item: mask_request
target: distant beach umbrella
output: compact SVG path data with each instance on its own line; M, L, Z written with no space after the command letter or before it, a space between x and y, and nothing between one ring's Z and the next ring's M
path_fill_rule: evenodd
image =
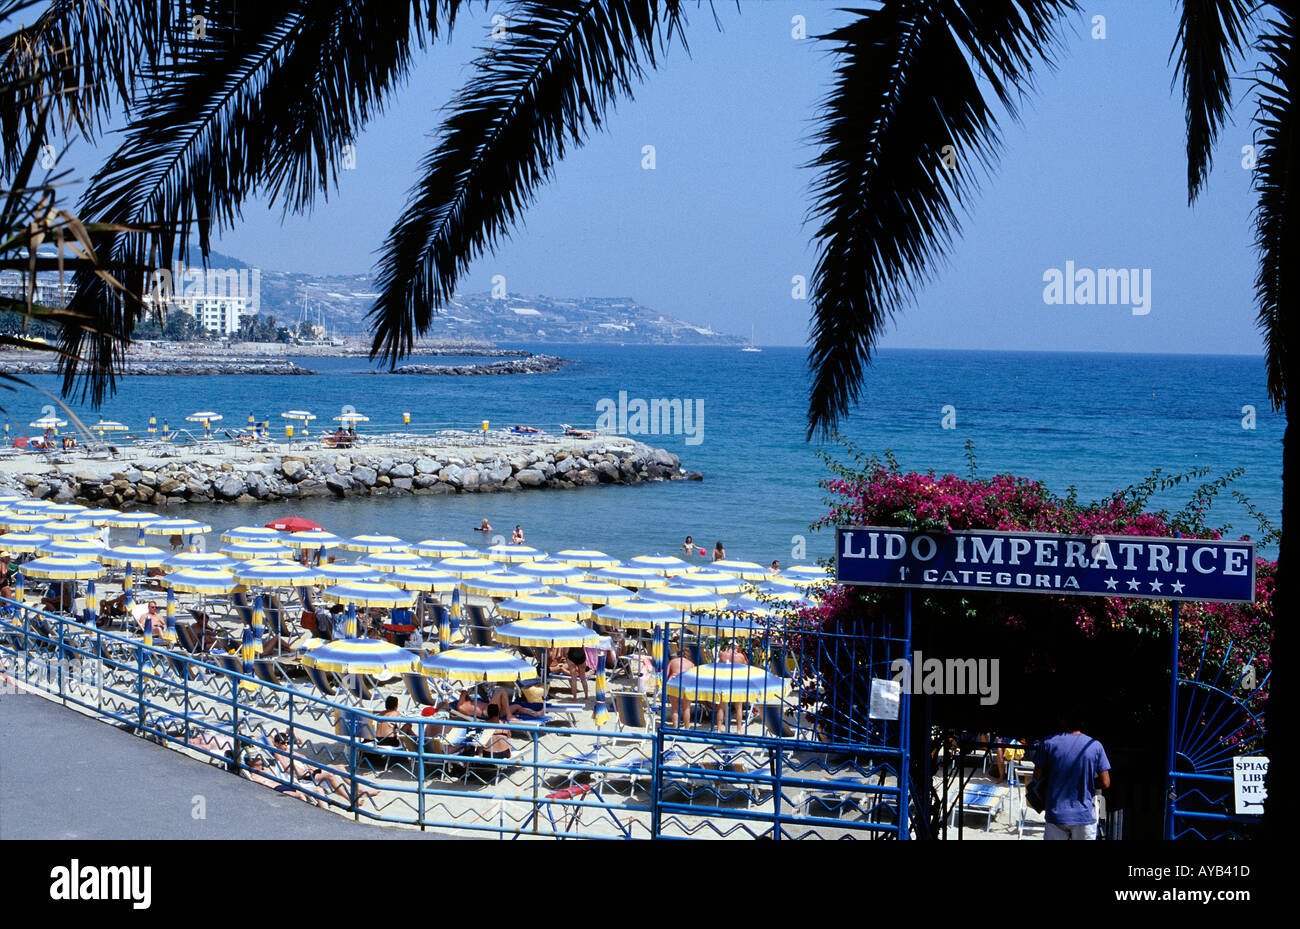
M138 529L149 523L157 521L164 518L156 514L145 512L124 512L104 521L106 525L116 528L134 528Z
M24 501L29 498L14 494L9 495L0 495L0 507L6 506L10 504Z
M590 615L591 611L590 607L574 599L553 593L539 592L525 594L502 601L497 607L498 614L506 618L523 619L548 617L581 620Z
M44 512L54 519L75 519L80 520L83 513L90 509L83 505L71 503L57 503L46 508Z
M710 563L709 568L714 571L729 574L747 581L761 581L766 579L771 572L766 568L754 562L731 560L720 560Z
M416 569L432 567L432 563L426 559L414 554L399 549L368 554L358 559L357 563L370 567L385 573L407 568Z
M68 539L79 538L100 539L102 530L88 522L77 520L56 520L47 522L42 526L37 528L38 532L49 536L53 539Z
M597 727L603 726L608 720L610 716L607 705L606 691L607 687L606 670L606 653L602 650L598 655L595 679L595 698L593 710L593 719Z
M312 585L323 579L324 575L316 569L291 561L251 560L241 563L231 571L234 576L241 584L248 586L275 587L296 587Z
M760 617L774 615L774 611L766 604L751 596L743 595L730 599L722 612L751 615Z
M27 531L35 529L56 521L46 514L26 513L11 513L0 517L0 527L8 531Z
M261 526L238 526L223 532L219 537L222 542L236 542L274 540L282 539L282 535L276 530Z
M325 671L343 674L364 674L379 675L403 673L414 670L417 662L417 656L412 652L381 640L352 638L332 641L321 645L304 653L301 659L303 665Z
M390 584L374 581L348 581L326 588L321 595L327 601L363 607L374 607L387 608L411 606L414 598L412 593Z
M212 526L194 519L176 517L174 518L160 518L146 523L142 528L143 532L147 535L177 535L188 536L207 533L212 531Z
M668 696L722 703L767 703L780 700L785 693L786 681L756 666L723 663L702 665L681 672L667 682L665 688Z
M536 578L507 572L489 572L462 579L462 585L466 593L493 598L513 597L525 593L540 591L545 588L544 583Z
M109 521L121 515L121 511L111 508L91 508L79 514L78 518L101 527L108 525Z
M74 556L93 558L97 559L107 550L101 541L79 538L55 539L39 548L39 553L43 555Z
M587 627L575 622L560 619L539 618L519 620L492 629L492 638L503 643L523 647L560 648L595 646L599 644L600 636Z
M250 560L262 558L290 559L294 557L292 550L278 542L269 541L254 541L229 543L218 550L223 554L238 560Z
M567 583L550 585L551 592L574 598L593 607L633 599L636 595L626 588L607 581L587 580L580 580Z
M352 563L324 563L317 567L322 576L332 581L377 581L384 577L382 573L371 567Z
M41 500L25 499L7 505L6 509L14 513L44 513L57 504L49 500Z
M645 598L677 607L682 610L718 609L726 605L726 597L704 588L687 585L673 585L649 590L644 594Z
M163 563L170 567L180 568L230 569L239 564L238 560L217 552L178 552L165 555Z
M669 605L646 599L635 598L600 607L594 611L595 622L603 626L636 629L655 629L667 623L681 621L681 610Z
M428 568L403 568L382 574L382 580L408 590L415 590L431 592L444 592L456 589L459 583L459 578L452 574L432 567Z
M533 677L537 674L536 668L529 662L501 649L488 647L468 646L452 650L442 649L436 655L426 656L419 662L418 671L427 676L452 680L498 682L512 682Z
M101 435L108 432L124 432L129 431L129 427L121 422L106 420L101 419L92 425L91 429L97 432Z
M0 552L12 555L32 553L37 551L43 546L53 541L50 536L42 534L23 531L11 531L0 536Z
M805 595L797 588L792 589L787 587L770 584L764 584L757 587L757 592L761 598L786 605L795 608L805 608L817 605L819 602L818 598Z
M150 567L164 564L168 554L161 549L152 546L133 544L119 546L106 549L98 556L101 563L111 566L124 567L131 565L142 567Z
M697 568L678 576L675 580L680 583L703 588L719 594L731 594L738 593L746 586L744 581L733 575L718 571L713 571L701 568Z
M633 588L641 590L665 586L670 583L668 577L660 572L650 568L628 565L597 570L590 573L594 579L609 581L624 587Z
M690 569L691 565L676 556L642 555L629 559L628 566L649 568L669 577L684 573Z
M586 569L556 561L544 560L539 560L520 563L513 568L515 573L523 574L537 578L550 585L583 581L586 574Z
M31 422L29 427L43 430L48 429L57 429L65 427L69 424L66 421L54 416L45 416Z
M360 422L370 422L370 417L354 412L346 412L332 418L337 422L352 424Z
M807 585L807 581L794 579L777 574L760 584L755 585L757 590L780 591L785 591L800 594Z
M376 534L364 534L341 541L337 546L345 550L370 554L389 551L406 551L409 545L403 540L395 536Z
M21 568L26 575L54 580L81 580L101 577L105 572L103 565L93 559L79 556L59 556L51 555L24 563Z
M792 565L780 571L777 576L798 582L809 583L829 582L832 578L828 569L819 565Z
M336 547L341 543L342 539L333 533L320 529L311 530L295 531L286 536L281 536L279 541L296 549L312 550Z
M285 419L302 422L302 434L307 436L308 432L307 423L316 419L316 416L311 412L303 410L291 410L280 413L280 416Z
M229 571L212 568L185 568L173 572L163 577L164 585L182 592L214 595L232 593L240 584Z
M494 561L506 563L511 563L533 561L547 557L545 553L531 546L521 545L495 545L489 547L484 553L487 558Z
M767 628L756 623L750 617L719 614L698 614L693 616L685 623L685 627L698 633L716 638L741 638L764 634Z
M474 556L450 557L439 562L434 566L462 578L494 571L499 565L488 559Z
M556 560L579 567L595 569L615 567L621 564L620 560L612 557L603 552L595 550L567 549L556 553L552 557Z
M212 411L201 411L188 415L185 420L203 424L205 438L211 438L211 424L214 422L220 422L223 418L221 415Z
M427 539L409 546L409 550L421 556L439 559L453 557L481 557L478 550L462 542L451 540Z

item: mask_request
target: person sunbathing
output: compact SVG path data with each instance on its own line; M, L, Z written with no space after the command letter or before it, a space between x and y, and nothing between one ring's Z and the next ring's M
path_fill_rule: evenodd
M391 722L378 722L375 728L375 738L374 743L379 746L392 747L402 747L404 740L399 737L403 734L414 737L414 732L410 723L405 723L400 726ZM384 711L377 714L382 717L396 717L400 715L398 709L399 702L396 696L390 695L386 698Z
M508 738L509 730L502 728L490 728L484 730L485 740L477 749L477 753L484 757L494 759L505 759L510 757L512 753L512 747ZM487 720L492 723L500 723L501 715L498 705L490 704L487 708Z
M144 633L146 621L150 625L152 637L161 637L165 634L166 628L165 614L159 610L156 601L148 601L147 603L137 604L131 610L132 616L138 628Z
M48 612L59 612L70 613L74 606L72 584L65 582L57 581L51 584L41 601L41 608Z
M318 786L326 787L331 791L337 793L350 802L350 792L346 781L338 776L321 768L306 764L291 757L287 735L278 731L272 734L272 743L276 751L275 760L277 767L287 776L291 767L295 777L306 780ZM358 784L357 789L358 803L368 798L372 800L378 796L378 791ZM294 739L299 745L305 740Z
M324 801L299 791L291 785L278 783L266 775L265 761L258 755L254 755L248 758L246 776L250 781L268 787L289 797L313 803L319 807L327 806Z
M439 705L439 709L451 709L463 716L475 719L486 718L490 707L495 707L499 715L509 722L517 715L532 718L537 718L543 715L540 711L512 702L507 688L500 687L486 700L475 700L468 690L460 690L455 702L445 702Z

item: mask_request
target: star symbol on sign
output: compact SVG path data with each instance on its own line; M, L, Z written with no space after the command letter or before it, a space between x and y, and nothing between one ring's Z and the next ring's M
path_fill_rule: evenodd
M1117 584L1116 580L1112 577L1108 577L1105 581L1106 588L1109 590L1117 590Z
M1174 593L1180 594L1183 592L1185 585L1181 582L1174 582L1171 586Z
M1154 592L1162 592L1163 583L1158 580L1151 580L1150 583L1151 590Z
M1131 591L1136 591L1140 589L1140 583L1135 579L1131 579L1126 582L1128 586Z

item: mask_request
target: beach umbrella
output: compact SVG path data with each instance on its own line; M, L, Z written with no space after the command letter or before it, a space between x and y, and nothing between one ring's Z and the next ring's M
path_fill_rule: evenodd
M216 422L220 422L223 418L221 415L212 411L198 411L186 417L187 421L202 423L204 430L205 438L211 438L211 423Z
M230 543L239 542L277 540L281 539L281 534L275 530L261 526L238 526L223 532L220 536L220 541Z
M107 432L124 432L129 430L128 426L120 422L116 421L105 420L101 419L92 425L91 428L102 436Z
M337 422L347 423L368 422L370 421L369 417L355 412L347 412L334 417L333 420Z
M766 568L754 562L733 560L720 560L711 563L710 568L714 571L729 574L744 580L753 581L765 580L771 572Z
M101 563L111 566L123 567L130 565L145 567L150 567L166 563L168 558L167 553L160 549L152 546L134 544L118 546L106 549L98 556Z
M78 556L98 559L107 549L101 542L89 539L71 538L73 539L56 539L40 547L37 551L43 555Z
M628 565L591 571L591 578L608 581L627 588L644 589L665 586L670 583L668 577L661 573L650 568Z
M498 565L488 559L474 556L467 556L463 557L451 557L438 562L435 567L462 578L473 576L496 570Z
M31 422L29 427L42 430L49 429L57 429L65 427L69 424L66 421L54 416L45 416Z
M535 578L524 575L501 571L499 572L489 572L462 579L462 585L466 593L493 598L515 597L521 594L544 590L545 586L543 582Z
M522 545L507 545L503 544L490 546L484 554L488 559L499 562L508 563L535 561L546 557L546 553L530 546Z
M791 565L779 572L778 577L807 584L828 582L832 579L827 569L819 565Z
M551 592L570 597L592 606L599 606L631 599L637 595L627 589L611 582L603 581L582 580L561 584L550 584Z
M818 598L805 595L798 587L790 588L770 583L758 586L757 592L764 600L780 603L792 608L808 608L819 604Z
M162 580L165 585L179 591L212 595L233 593L240 584L229 571L213 568L183 568L166 575Z
M144 512L124 512L103 521L107 526L118 528L134 528L139 529L148 524L164 518L156 514Z
M54 580L80 580L101 577L105 572L103 565L93 559L79 556L63 556L51 555L24 563L21 568L26 575Z
M492 629L493 638L500 642L521 647L561 648L597 646L601 637L588 627L568 620L547 618L517 620Z
M427 539L409 546L410 551L421 556L440 559L454 557L481 556L477 549L459 541L435 539Z
M741 616L729 616L720 614L694 615L685 623L685 627L698 633L718 638L740 638L761 635L766 631L766 627L755 623L752 618Z
M241 563L231 571L234 576L241 584L248 586L277 587L297 587L315 584L323 578L323 574L316 569L290 561L260 560L249 560Z
M770 577L763 583L754 585L757 590L786 591L798 594L808 585L806 581L790 578L778 574Z
M729 613L746 614L759 617L775 615L773 610L766 604L751 596L744 595L733 598L726 605L723 611Z
M94 526L88 522L76 520L52 520L37 528L38 532L49 536L53 539L68 539L81 538L100 539L101 531L99 527Z
M14 494L9 495L0 495L0 506L5 506L12 503L22 502L30 498Z
M349 551L362 552L369 554L391 551L406 551L408 547L405 541L397 537L389 535L361 535L340 541L337 546Z
M628 566L648 568L669 577L689 571L692 566L677 556L641 555L629 559Z
M642 598L635 598L614 603L594 610L595 620L599 625L635 629L654 629L668 622L681 621L681 611L673 606Z
M165 555L162 563L170 567L180 568L230 569L240 563L235 559L218 552L178 552Z
M402 569L409 569L432 568L431 562L417 555L404 551L393 550L368 554L359 559L357 563L387 573Z
M351 563L326 563L318 566L317 569L324 578L333 581L377 581L383 579L383 573L369 566Z
M467 681L512 682L537 676L536 668L529 662L501 649L488 647L468 646L452 650L442 649L435 655L424 656L417 669L424 675L443 679Z
M282 543L297 549L311 550L335 547L342 541L340 537L331 532L320 529L294 531L279 539Z
M266 524L265 527L279 531L293 533L317 531L323 531L323 527L311 520L301 517L292 516L275 520Z
M83 505L72 503L55 503L45 509L44 512L54 519L81 519L81 514L90 509Z
M718 703L766 703L780 700L785 692L786 683L784 679L771 674L760 667L748 665L723 663L702 665L680 672L665 684L667 696Z
M382 675L404 673L415 669L418 657L412 652L382 640L348 638L325 643L304 653L300 659L303 665L325 671L346 674L359 674Z
M8 504L6 508L10 511L16 513L43 513L51 507L56 505L54 501L48 500L25 499Z
M325 589L321 596L328 601L362 607L378 607L382 608L409 607L413 601L413 593L390 584L374 581L359 580L343 582Z
M726 605L726 598L707 589L688 585L675 585L651 589L644 594L645 598L677 607L682 610L695 610L718 609Z
M559 561L579 567L594 569L617 567L621 562L603 552L595 550L568 549L555 553L552 557Z
M0 517L0 527L8 531L15 531L19 532L37 529L53 522L57 522L45 514L29 513L8 513Z
M147 522L142 528L142 532L147 535L181 535L186 537L211 532L212 526L193 519L177 517L168 518L161 518Z
M606 653L602 650L598 655L595 679L595 700L593 710L593 720L598 728L604 725L608 720L610 716L607 705L606 691L607 687L606 670Z
M585 569L577 566L569 565L558 561L540 560L518 564L513 570L517 573L535 577L550 585L582 581L585 577Z
M540 592L524 594L501 602L497 607L497 611L501 616L514 619L526 619L546 617L576 619L586 618L591 612L590 607L574 599L553 593Z
M455 575L433 568L403 568L395 571L384 573L382 580L404 589L437 592L451 591L457 587L459 580Z
M37 551L43 546L53 541L50 536L31 532L14 531L0 535L0 551L11 555L33 553Z
M100 527L107 526L110 520L122 515L120 511L112 508L91 508L79 514L78 519L86 521Z
M718 571L714 571L698 567L675 578L680 583L700 587L719 594L731 594L738 593L746 586L744 581L733 575Z
M302 434L307 436L308 432L307 423L316 419L315 415L308 411L300 410L291 410L280 413L280 417L287 419L302 422Z
M154 434L158 432L157 424L157 420L156 416L151 416L148 421L147 432L150 434Z
M271 558L276 559L290 559L294 556L292 550L276 541L266 540L228 543L218 551L237 560L247 560Z

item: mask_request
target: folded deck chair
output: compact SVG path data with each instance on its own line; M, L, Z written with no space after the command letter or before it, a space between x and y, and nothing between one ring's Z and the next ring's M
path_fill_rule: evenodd
M304 669L311 683L317 691L324 696L329 697L334 695L337 689L334 682L327 673L317 668L304 665Z
M960 804L953 802L952 809L953 822L960 812L975 815L983 815L985 819L985 832L990 831L992 821L999 813L1010 792L1008 787L989 784L973 784L967 786L963 792Z
M485 610L482 606L476 605L465 605L465 614L469 619L472 625L486 628L490 626L489 619Z

